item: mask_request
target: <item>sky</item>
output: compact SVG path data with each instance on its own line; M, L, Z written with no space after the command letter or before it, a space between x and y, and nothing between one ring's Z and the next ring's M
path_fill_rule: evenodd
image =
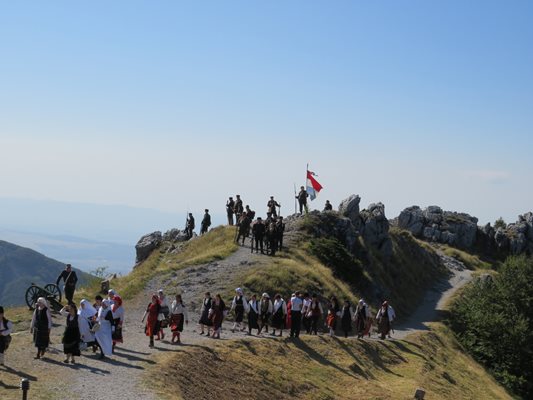
M222 215L227 196L238 194L260 214L266 212L266 203L272 194L281 202L283 215L294 213L294 186L304 185L306 164L325 188L311 206L321 210L327 198L336 206L352 193L361 195L363 207L381 200L390 219L410 205L432 205L476 215L482 224L502 216L509 222L533 208L533 156L533 3L526 1L339 1L200 2L196 1L1 2L0 10L0 197L4 198L136 207L181 215L188 209L200 216L204 208Z

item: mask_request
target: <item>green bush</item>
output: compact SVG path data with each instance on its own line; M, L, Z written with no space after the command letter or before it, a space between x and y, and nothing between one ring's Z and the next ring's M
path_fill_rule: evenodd
M533 274L533 259L522 256L509 258L503 265L499 274L490 279L479 279L464 291L463 296L453 305L451 322L459 340L475 359L485 365L504 386L513 392L525 398L533 398L533 286L530 281Z

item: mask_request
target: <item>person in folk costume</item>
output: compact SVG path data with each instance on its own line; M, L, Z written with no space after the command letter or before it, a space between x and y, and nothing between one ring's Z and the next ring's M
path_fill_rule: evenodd
M11 340L11 335L13 326L12 322L6 319L4 313L4 308L0 305L0 366L5 366L5 353L8 347Z
M360 299L356 308L353 319L355 323L355 333L359 339L363 338L367 334L370 329L371 323L371 316L369 308L362 298Z
M250 300L248 303L248 312L247 316L248 322L248 335L252 335L252 329L257 329L259 334L259 329L260 329L258 324L259 312L259 302L257 301L257 297L254 293L254 295L252 295Z
M114 331L112 335L113 343L113 349L112 347L113 353L117 343L123 343L123 331L122 326L123 328L125 310L124 310L122 298L118 295L114 295L114 303L111 307L111 309L114 321Z
M154 340L163 340L165 336L164 329L168 324L168 320L170 315L170 312L166 297L167 296L163 293L163 289L159 289L158 294L158 298L160 306L160 315L158 316L159 322L159 329L157 333L157 338Z
M291 313L291 309L292 305L290 301L290 298L287 298L286 301L287 307L287 311L285 325L286 329L290 330L292 326Z
M318 326L318 322L320 318L323 314L322 306L316 294L313 294L311 298L311 302L308 309L306 317L310 318L310 328L309 333L312 334L317 335Z
M268 294L269 293L263 293L262 297L259 303L259 328L258 335L261 334L262 330L265 329L265 332L268 333L268 327L270 319L273 309L273 305Z
M301 326L302 314L303 300L300 292L297 290L290 300L291 304L291 324L290 337L298 338L300 333Z
M114 304L114 298L117 294L114 289L109 289L108 292L107 296L107 300L110 302L110 306Z
M93 304L93 308L94 308L96 312L95 314L97 314L102 305L103 297L99 295L96 295L95 297L95 301Z
M112 336L114 328L114 322L113 315L111 309L112 304L110 300L107 299L102 301L101 307L98 311L96 321L99 325L99 329L95 333L95 337L98 344L101 350L100 359L104 359L107 355L108 356L112 355L113 351L113 341Z
M66 268L61 273L58 277L56 281L56 285L58 286L62 278L64 281L64 289L65 297L67 300L68 304L72 304L76 285L78 279L75 271L72 270L71 264L66 264Z
M394 322L395 317L395 313L392 307L388 303L388 301L384 301L376 316L376 319L378 323L378 332L382 340L386 338L388 334L390 338L390 332L392 325L393 320Z
M60 314L66 318L66 325L62 340L65 355L66 355L65 363L75 363L74 356L81 356L79 346L81 339L76 305L72 304L71 305L67 305L60 310Z
M228 221L228 225L233 226L234 224L233 220L235 201L234 203L233 197L229 197L229 199L226 204L227 217Z
M354 314L352 307L349 301L345 300L344 304L341 311L341 318L340 316L342 330L344 333L345 338L347 338L349 333L351 333L352 329L352 321Z
M226 306L219 293L216 295L211 307L210 316L213 324L213 332L212 337L215 338L220 339L220 335L222 323L225 316L225 310Z
M171 305L170 310L170 328L172 332L172 336L171 343L181 343L180 336L181 332L183 332L184 322L188 325L188 315L187 310L182 300L182 296L178 294L175 298Z
M307 334L308 333L309 335L311 328L311 316L308 312L311 304L311 296L306 292L303 296L302 317L302 324Z
M92 306L88 300L82 298L78 312L78 322L80 334L81 341L92 347L93 353L96 352L97 346L95 336L91 329L94 323L94 318L96 318L97 310Z
M210 336L210 327L212 326L212 322L209 316L209 312L212 306L212 302L213 300L209 292L205 292L204 298L202 302L201 315L199 323L201 330L200 334L203 335L204 333L204 327L207 327L207 335Z
M337 319L340 315L340 307L337 298L334 296L332 296L328 305L328 312L326 320L326 323L329 329L329 335L334 337L337 324Z
M248 311L248 302L243 293L243 290L240 288L235 289L236 294L233 299L231 305L230 312L235 311L235 320L232 328L232 332L235 332L237 325L243 332L246 328L243 326L241 326L244 318L244 313Z
M278 328L280 332L279 336L282 337L282 332L285 326L285 321L287 313L287 307L286 303L280 294L276 294L274 299L272 319L272 334L274 337Z
M44 356L46 350L50 342L50 333L52 325L52 320L50 311L46 299L40 296L35 304L35 308L31 322L30 331L33 335L33 339L36 347L37 347L37 355L33 358L38 359Z
M158 295L153 294L151 300L151 301L148 305L141 322L144 322L145 318L148 317L146 320L145 331L146 336L149 336L150 340L149 343L149 347L152 348L154 347L154 336L158 334L160 324L158 318L160 311L161 307L159 301Z

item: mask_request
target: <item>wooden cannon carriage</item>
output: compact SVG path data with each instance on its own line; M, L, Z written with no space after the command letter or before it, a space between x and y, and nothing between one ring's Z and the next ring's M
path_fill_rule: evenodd
M34 308L38 298L42 297L46 299L51 309L58 312L63 308L61 301L62 296L61 291L58 285L52 283L41 287L33 283L27 290L25 295L26 303L30 309Z

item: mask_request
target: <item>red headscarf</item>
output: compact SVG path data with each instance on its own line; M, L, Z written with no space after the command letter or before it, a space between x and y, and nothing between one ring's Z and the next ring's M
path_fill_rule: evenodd
M112 306L112 311L115 312L122 304L122 300L120 296L119 295L115 295L113 298L114 304Z

